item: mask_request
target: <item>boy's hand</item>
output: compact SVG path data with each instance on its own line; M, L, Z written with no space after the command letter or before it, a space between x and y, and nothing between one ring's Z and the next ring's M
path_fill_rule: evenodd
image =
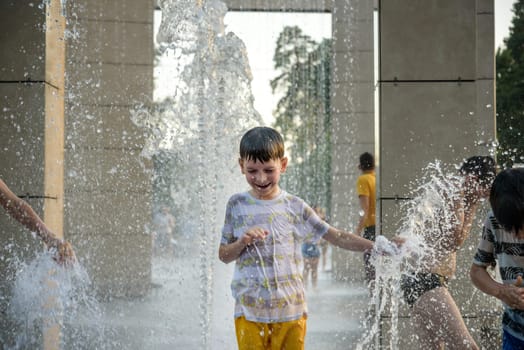
M377 235L373 249L373 253L380 256L391 256L398 255L400 252L399 247L399 243L393 239L389 240L383 235ZM395 236L399 239L401 237Z
M500 299L511 308L516 309L524 310L524 288L522 288L522 284L523 280L522 276L518 275L516 281L514 284L504 286L500 291Z
M263 240L268 236L269 232L259 227L253 227L246 231L242 237L241 238L242 244L243 242L246 246L254 243L257 241Z
M518 275L515 283L514 284L515 286L520 287L522 286L523 278L521 275Z
M391 237L390 241L397 245L397 247L401 247L406 241L406 239L407 238L396 235L398 236Z

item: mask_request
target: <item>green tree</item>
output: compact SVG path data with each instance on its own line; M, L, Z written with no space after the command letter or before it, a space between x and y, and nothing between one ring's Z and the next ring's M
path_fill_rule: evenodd
M497 117L497 131L499 144L498 151L498 161L505 167L511 166L514 163L524 163L524 0L519 0L515 2L513 9L514 15L510 29L510 35L504 40L506 48L498 49L496 55L497 85L496 83Z
M312 205L320 205L330 211L331 185L331 118L330 89L332 40L325 39L319 44L303 33L301 29L295 26L284 28L278 39L274 59L274 66L280 74L271 82L272 92L282 96L274 113L275 118L274 127L282 133L287 146L288 154L292 160L286 175L282 178L282 185L287 190L298 195Z

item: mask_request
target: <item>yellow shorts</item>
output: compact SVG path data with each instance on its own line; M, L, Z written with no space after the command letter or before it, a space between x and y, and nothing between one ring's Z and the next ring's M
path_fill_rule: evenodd
M263 323L248 321L242 316L235 319L235 326L237 339L239 350L304 350L305 337L306 333L306 323L307 317L304 315L300 320L276 323Z

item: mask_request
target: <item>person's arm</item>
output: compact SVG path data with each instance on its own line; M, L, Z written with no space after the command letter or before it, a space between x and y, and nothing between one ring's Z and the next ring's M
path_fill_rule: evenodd
M370 207L369 203L370 197L368 196L363 195L359 195L359 203L361 210L362 215L359 215L360 218L356 229L355 232L358 235L362 235L363 230L364 228L364 224L369 217L370 215L369 209Z
M459 233L455 235L455 243L457 247L461 246L468 236L471 230L476 213L479 206L479 198L469 198L466 196L464 205L463 216L463 220L462 227Z
M455 231L454 239L455 247L457 248L461 246L467 238L472 227L475 216L481 200L486 194L479 186L477 177L467 176L464 180L464 192L455 200L454 207L457 218L461 219L460 223Z
M231 262L236 260L240 255L247 245L243 243L244 242L240 239L230 244L221 244L219 248L219 259L223 262L227 264Z
M11 217L12 217L31 231L35 232L47 246L51 242L55 235L51 232L40 218L29 205L29 204L22 199L16 196L1 179L0 182L0 203Z
M479 203L479 198L472 198L461 195L451 200L448 207L454 215L454 222L453 226L447 229L450 233L446 240L441 242L444 244L444 248L450 251L456 251L464 242L467 238L471 230L473 222Z
M49 249L53 248L57 250L59 263L60 262L74 261L75 255L70 244L56 237L56 236L45 224L28 203L14 194L1 179L0 181L0 205L6 210L8 214L31 231L36 233L39 236Z
M374 242L366 239L355 234L347 232L344 232L332 227L330 227L327 232L322 238L334 245L344 249L355 251L362 251L373 250Z
M519 277L514 285L510 285L502 284L494 280L488 272L486 267L472 264L470 271L470 277L473 283L478 289L487 294L495 297L503 302L510 307L513 308L524 310L524 288L519 287L522 283L522 278L520 275Z
M228 244L221 244L219 248L219 259L226 264L236 260L241 254L246 247L251 244L258 240L263 240L268 234L268 232L260 228L255 227L250 229L243 234L239 239L232 243Z

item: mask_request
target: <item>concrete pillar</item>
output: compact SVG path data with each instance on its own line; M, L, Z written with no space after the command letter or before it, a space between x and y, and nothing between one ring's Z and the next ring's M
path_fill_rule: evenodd
M68 10L67 73L65 165L65 187L66 199L64 228L78 251L79 258L85 264L99 294L108 297L135 296L143 295L150 289L151 267L151 237L146 230L151 218L151 206L152 186L150 176L151 162L139 156L145 141L143 132L132 124L130 111L141 103L151 103L153 90L153 0L114 1L98 0L68 1Z
M49 1L45 21L46 19L45 45L46 49L45 60L45 112L45 133L44 137L45 145L44 153L45 169L44 178L45 208L44 219L46 223L59 237L63 237L64 175L64 111L65 67L65 29L66 25L60 0Z
M356 180L359 174L358 165L358 156L365 151L375 153L374 120L374 78L373 1L365 0L353 0L351 1L336 1L333 10L334 70L332 79L333 85L332 105L333 113L333 155L332 170L333 174L332 193L332 213L331 222L335 227L352 231L357 227L359 206L356 191ZM343 280L364 281L364 276L362 255L333 247L333 271L335 278Z
M381 229L386 235L397 231L399 221L404 215L400 205L402 201L394 198L408 198L411 183L422 176L422 170L428 163L437 159L449 164L460 164L464 158L474 155L486 155L490 153L489 146L495 138L494 85L494 58L493 0L430 0L426 1L410 0L389 0L380 2L380 138L379 142L381 163L379 168ZM468 272L479 235L479 226L486 209L478 212L477 225L473 228L471 236L459 253L458 260L457 278L451 282L450 289L471 331L478 342L487 348L497 348L498 315L489 314L488 310L498 310L493 300L476 291L469 280ZM408 308L401 310L400 326L401 330L399 349L417 349L418 345L412 335ZM387 322L384 322L383 335L387 339Z
M63 170L64 70L65 66L64 39L65 20L61 14L59 0L53 0L46 4L18 1L3 1L0 6L0 40L2 47L0 78L0 148L0 176L17 195L24 198L44 220L57 236L63 237L62 223L63 219ZM30 235L24 227L1 213L0 222L1 251L0 274L2 278L0 306L3 316L10 301L11 282L16 274L14 261L32 258L34 253L42 248L41 242ZM2 341L7 345L13 341L12 337L16 331L8 317L1 317L0 333ZM56 348L59 340L58 326L54 325L52 331L45 331L43 335L44 348Z

